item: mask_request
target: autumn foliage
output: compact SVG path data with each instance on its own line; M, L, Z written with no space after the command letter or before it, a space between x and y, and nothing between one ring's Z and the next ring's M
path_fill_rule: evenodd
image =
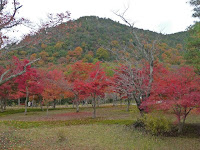
M90 72L88 77L87 80L83 81L76 82L75 87L76 90L79 91L80 95L86 96L87 97L91 97L92 101L93 109L94 109L93 114L93 118L96 118L96 102L98 97L104 97L105 91L105 89L109 86L110 82L109 82L107 77L106 76L105 72L101 69L100 64L101 63L96 63L93 67L93 71Z
M160 67L158 72L155 75L155 79L150 97L149 98L144 104L143 102L143 106L147 106L163 110L166 110L172 112L176 115L178 124L179 124L179 132L181 132L186 119L186 118L191 111L192 110L200 107L200 76L196 75L193 69L193 68L188 67L184 67L178 68L176 71L175 69L171 70L167 70L164 68Z

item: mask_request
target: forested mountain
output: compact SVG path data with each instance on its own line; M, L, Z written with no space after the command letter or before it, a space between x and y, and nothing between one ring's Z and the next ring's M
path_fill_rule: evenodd
M39 44L35 45L29 45L19 50L12 51L11 54L14 54L20 57L27 56L36 58L39 54L43 58L51 62L58 63L68 61L75 55L78 55L76 59L84 58L88 61L93 57L100 59L104 55L103 57L109 59L107 55L110 55L104 49L109 49L114 47L120 49L121 49L129 45L130 41L134 43L134 38L131 34L128 26L121 24L110 19L95 17L97 16L85 16L71 22L75 24L75 28L71 30L70 29L66 32L62 32L55 28L48 29L53 32L52 37L48 42L40 40L42 41ZM188 35L188 32L181 32L173 34L166 35L146 30L139 29L135 28L135 33L139 36L144 40L153 41L158 40L162 43L166 43L170 48L175 48L177 44L181 44L184 48L185 44L185 40ZM22 41L22 43L26 41ZM67 58L67 60L64 59Z
M131 39L133 38L130 33L127 26L114 21L110 19L100 18L93 16L91 16L87 17L82 17L75 21L81 24L81 26L77 31L74 36L77 37L76 40L80 40L76 42L83 42L88 43L89 47L90 46L95 44L91 42L94 42L99 45L97 46L109 44L112 40L116 40L122 42L127 42ZM185 39L189 33L185 32L180 32L178 33L165 35L147 30L139 29L135 28L135 32L139 35L144 35L150 39L150 40L154 40L158 38L163 42L167 43L170 46L175 48L176 44L180 44L185 45Z

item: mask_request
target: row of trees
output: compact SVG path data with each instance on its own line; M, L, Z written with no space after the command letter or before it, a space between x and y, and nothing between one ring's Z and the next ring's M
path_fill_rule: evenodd
M86 63L79 61L70 66L70 68L64 68L54 69L54 65L46 69L39 69L33 68L29 65L28 65L25 73L1 85L1 90L0 94L1 98L1 107L3 112L6 101L11 99L26 98L25 105L25 115L27 112L27 103L30 97L32 98L39 99L40 103L46 104L48 110L49 102L53 102L65 98L72 98L74 103L76 104L76 111L79 112L79 105L81 101L91 100L94 111L93 118L96 118L96 110L97 100L105 97L106 92L107 93L117 94L118 100L127 99L127 108L129 108L131 99L135 101L142 116L146 112L154 108L173 111L177 118L180 125L180 132L189 113L194 109L200 107L200 78L191 67L181 67L168 69L158 62L154 64L154 74L152 84L150 89L149 83L151 79L149 75L149 65L147 64L141 68L132 67L125 65L120 65L120 67L115 67L113 76L107 76L100 62L94 63ZM30 62L27 60L20 61L18 58L14 57L12 61L12 65L8 66L13 72L17 70L22 72L23 68Z

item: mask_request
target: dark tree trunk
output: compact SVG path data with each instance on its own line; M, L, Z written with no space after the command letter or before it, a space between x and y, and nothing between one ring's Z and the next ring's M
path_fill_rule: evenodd
M27 103L29 99L29 94L28 87L26 87L26 95L25 106L25 110L24 114L27 115Z
M80 102L76 101L76 111L78 114L79 110L79 103Z
M7 102L6 98L5 100L4 98L3 108L4 112L6 110Z
M125 111L129 112L130 108L130 99L128 99L127 102L127 110Z
M3 105L3 99L1 99L1 112L4 112Z
M183 128L183 123L181 121L181 116L179 115L177 116L178 120L178 133L181 133Z
M31 103L31 107L33 108L35 104L34 102L35 102L34 98L36 97L33 95L33 99Z
M31 103L31 106L33 109L34 105L34 98Z
M40 106L41 110L44 111L43 109L42 96L39 96Z
M184 125L181 121L178 125L178 132L179 134L182 133L183 127Z
M144 118L145 110L144 108L141 108L141 99L140 98L136 98L134 95L134 99L136 103L138 109L142 118L143 116Z
M54 99L53 104L53 109L57 108L56 107L56 99Z
M47 115L46 113L47 117L49 113L49 104L47 104Z
M97 118L96 117L96 99L94 95L93 102L93 119Z

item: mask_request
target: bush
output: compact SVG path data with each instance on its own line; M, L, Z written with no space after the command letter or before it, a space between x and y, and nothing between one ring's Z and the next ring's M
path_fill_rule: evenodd
M144 121L145 127L145 129L149 131L153 134L159 135L157 134L163 134L171 131L172 127L172 125L171 121L170 121L166 118L162 116L157 117L150 115L146 115L145 122Z
M134 125L136 128L139 127L143 128L147 131L148 131L153 134L156 135L158 135L163 134L161 135L168 133L172 130L172 125L171 121L166 118L163 116L154 116L149 114L147 115L146 115L142 118L140 118L136 121Z

